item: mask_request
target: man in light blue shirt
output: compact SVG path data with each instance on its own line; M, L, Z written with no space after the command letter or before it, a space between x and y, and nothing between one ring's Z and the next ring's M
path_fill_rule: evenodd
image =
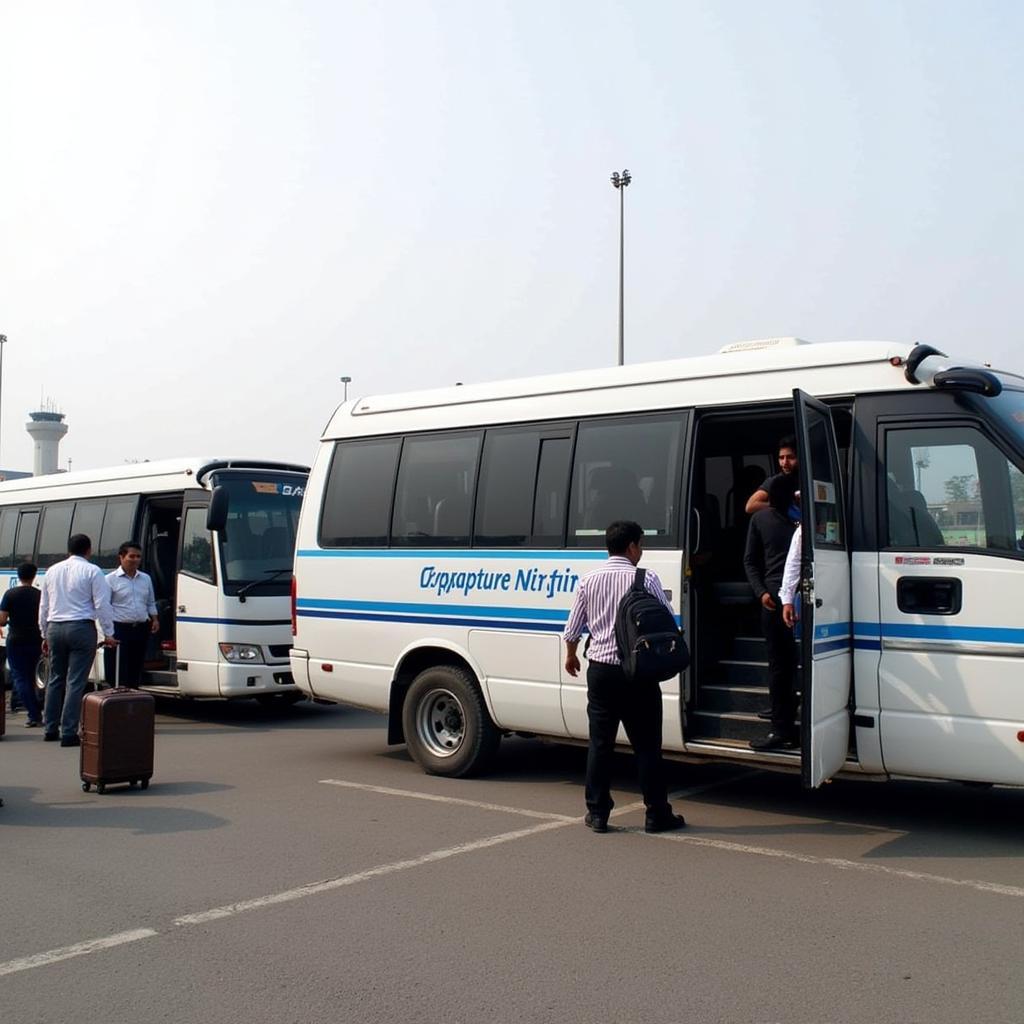
M102 569L88 561L92 551L90 537L77 533L69 539L69 557L46 570L42 581L38 623L43 637L43 653L49 657L49 673L44 710L44 740L58 740L58 726L61 746L72 747L81 745L78 734L82 699L96 649L96 622L99 621L105 647L116 646L110 601L110 588Z
M109 685L137 686L140 682L149 636L160 631L153 585L150 576L139 569L142 556L141 547L133 542L124 542L118 550L120 566L106 577L112 593L112 611L114 623L114 635L120 650L119 678L115 651L108 649L105 653L105 677Z

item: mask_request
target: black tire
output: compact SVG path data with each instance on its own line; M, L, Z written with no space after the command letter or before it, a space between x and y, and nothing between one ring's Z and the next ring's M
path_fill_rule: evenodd
M37 664L34 682L36 697L41 710L45 703L46 688L48 677L48 656L41 656Z
M87 781L82 781L82 790L87 793L90 792L91 787L91 783Z
M414 760L429 774L451 777L464 777L480 773L486 769L500 742L500 733L490 719L483 696L475 679L465 668L453 665L437 665L418 674L409 689L402 710L403 727L407 746Z
M105 794L106 790L105 784L99 783L96 788L98 794Z
M147 777L147 779L142 779L140 785L142 790L148 790L150 781Z

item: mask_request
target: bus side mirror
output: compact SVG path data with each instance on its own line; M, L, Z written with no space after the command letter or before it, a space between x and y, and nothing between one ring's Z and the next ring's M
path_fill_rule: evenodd
M222 486L218 486L213 489L207 515L206 526L209 531L220 531L225 528L227 520L229 497L227 490Z

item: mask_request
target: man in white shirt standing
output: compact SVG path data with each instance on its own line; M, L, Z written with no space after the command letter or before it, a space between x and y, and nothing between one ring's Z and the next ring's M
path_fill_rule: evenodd
M114 649L105 650L105 675L108 685L137 686L140 682L149 636L160 631L153 585L150 576L139 569L142 553L140 546L132 542L124 542L119 549L119 568L107 574L107 581L111 589L111 601L114 633L120 652L120 678L114 678L118 670Z
M582 577L563 635L566 647L565 669L575 678L582 667L576 651L583 632L590 633L587 671L589 739L585 789L586 812L585 825L596 833L608 833L608 818L614 804L609 790L617 730L621 721L635 753L646 812L645 832L655 833L684 828L684 816L674 813L669 802L662 760L662 698L659 683L628 680L622 668L622 660L615 637L615 620L620 602L633 585L643 546L643 528L634 521L615 521L606 529L607 562ZM671 610L670 603L655 572L647 571L644 581L645 588Z
M43 653L49 657L49 674L44 710L44 740L52 741L59 739L62 747L80 746L78 734L82 699L96 648L96 621L99 620L104 646L115 646L109 587L103 570L88 561L92 552L90 537L77 533L69 539L69 556L46 571L42 581L39 615L40 630L43 636Z

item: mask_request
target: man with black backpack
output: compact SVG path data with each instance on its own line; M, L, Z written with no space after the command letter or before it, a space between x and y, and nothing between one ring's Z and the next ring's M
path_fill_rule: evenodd
M566 644L565 670L574 678L581 670L577 650L582 633L589 631L587 676L589 736L585 797L588 810L584 823L596 833L608 832L608 818L614 804L610 792L611 765L620 721L635 752L646 811L645 832L656 833L684 828L686 820L669 805L661 753L662 721L661 681L681 672L689 658L668 600L656 574L636 568L642 556L643 529L637 522L615 521L606 529L607 562L581 579L563 636Z

